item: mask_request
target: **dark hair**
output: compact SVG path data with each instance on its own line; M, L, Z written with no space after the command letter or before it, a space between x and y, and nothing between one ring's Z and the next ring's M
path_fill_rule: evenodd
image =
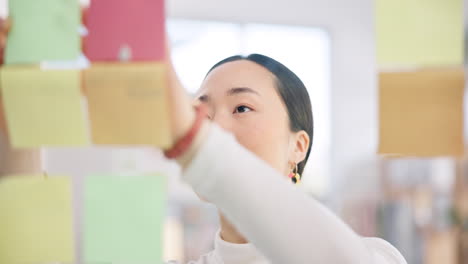
M251 61L262 66L271 72L275 77L277 90L286 106L290 123L290 128L293 132L297 132L303 130L310 136L310 142L306 157L303 161L298 164L298 172L302 175L303 171L308 159L312 147L314 126L313 125L313 119L312 108L309 95L305 86L298 76L281 63L267 56L258 54L250 54L252 55L244 56L238 55L229 57L215 64L209 71L207 75L214 69L226 63L234 61L243 60Z

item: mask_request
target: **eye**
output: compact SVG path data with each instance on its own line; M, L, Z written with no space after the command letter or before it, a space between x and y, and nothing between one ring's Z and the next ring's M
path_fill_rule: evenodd
M252 111L253 109L244 105L242 105L237 107L236 106L234 113L244 113Z

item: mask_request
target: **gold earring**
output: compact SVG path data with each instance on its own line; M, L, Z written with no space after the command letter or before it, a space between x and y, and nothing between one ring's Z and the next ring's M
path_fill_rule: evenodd
M296 162L292 172L288 175L289 179L290 177L291 179L294 184L300 184L301 180L301 176L298 172L298 167Z

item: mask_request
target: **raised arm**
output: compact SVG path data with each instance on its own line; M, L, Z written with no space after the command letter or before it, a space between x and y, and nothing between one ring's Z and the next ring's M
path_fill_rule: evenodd
M16 174L37 173L41 172L40 150L30 149L14 149L10 146L6 130L6 124L4 115L2 98L0 92L0 176L11 175ZM3 63L3 53L6 41L6 37L8 33L10 26L9 20L0 19L0 63Z
M233 135L221 129L217 124L205 120L205 124L192 144L192 148L178 160L184 170L183 179L193 186L197 193L217 206L236 228L268 258L275 263L390 263L405 263L400 256L393 258L394 249L389 244L378 244L386 246L378 248L359 236L320 203L298 190L279 172L238 143ZM179 137L185 134L193 122L193 110L188 105L189 99L172 68L170 72L173 132Z

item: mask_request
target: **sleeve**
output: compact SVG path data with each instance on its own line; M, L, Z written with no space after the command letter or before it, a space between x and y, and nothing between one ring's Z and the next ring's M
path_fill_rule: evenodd
M251 242L268 258L276 263L292 263L296 264L317 263L339 264L354 263L373 263L374 253L365 243L361 237L354 232L329 210L314 199L299 191L283 176L262 160L239 144L232 135L213 123L207 136L183 174L182 178L191 185L197 193L216 205L247 239ZM379 262L383 264L388 264L396 262Z
M372 263L380 264L378 263L399 264L408 264L404 258L398 250L385 240L378 238L363 238L363 240L366 244L373 254L374 262Z
M223 263L214 253L212 250L211 252L201 256L198 260L193 260L186 263L187 264L216 264ZM181 263L175 260L171 260L171 261L166 262L163 264L181 264Z

